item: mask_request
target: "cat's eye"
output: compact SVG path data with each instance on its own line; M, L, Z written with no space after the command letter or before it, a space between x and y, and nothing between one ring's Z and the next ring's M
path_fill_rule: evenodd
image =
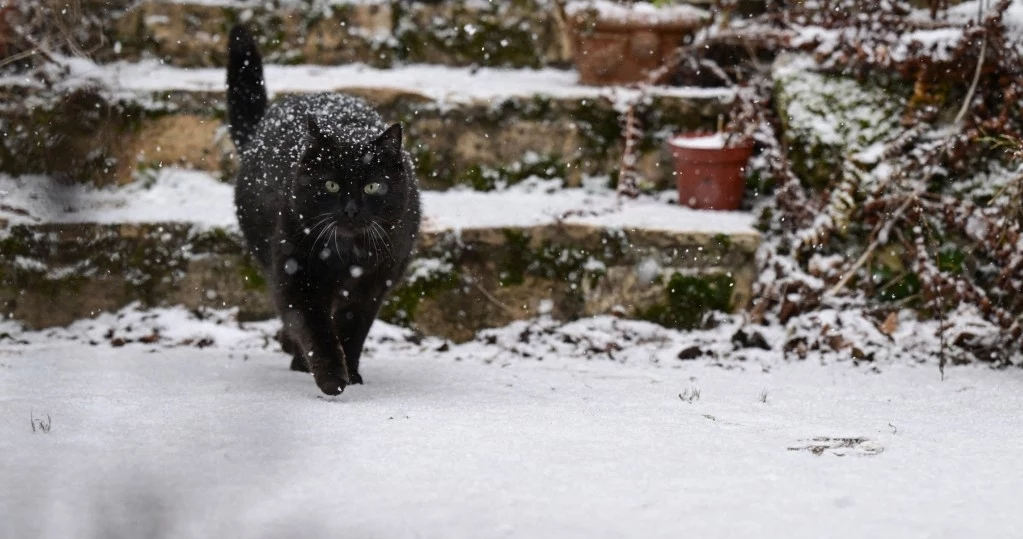
M339 184L333 181L325 181L325 187L328 192L333 194L339 192L340 188Z
M364 188L364 192L369 195L374 195L381 196L386 194L387 190L387 185L382 183L377 182L373 182L368 184Z

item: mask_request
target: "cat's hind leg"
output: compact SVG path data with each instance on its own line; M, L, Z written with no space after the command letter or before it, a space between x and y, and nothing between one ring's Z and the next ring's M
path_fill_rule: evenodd
M288 333L282 330L275 334L283 352L292 356L290 366L290 370L300 372L309 373L310 369L308 363L301 353L301 349L299 345L289 337Z
M298 372L307 373L311 372L307 361L301 355L296 353L292 357L290 365L290 370Z

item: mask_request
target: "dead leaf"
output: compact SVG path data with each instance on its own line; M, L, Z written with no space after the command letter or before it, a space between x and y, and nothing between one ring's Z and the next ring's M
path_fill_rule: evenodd
M893 311L894 312L889 313L885 320L882 323L878 329L885 335L892 336L898 327L898 317L897 313Z

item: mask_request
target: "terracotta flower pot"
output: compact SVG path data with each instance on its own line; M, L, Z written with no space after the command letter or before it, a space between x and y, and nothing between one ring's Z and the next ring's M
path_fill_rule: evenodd
M700 28L708 16L701 10L688 6L655 9L650 5L623 6L604 1L570 2L566 7L572 38L574 59L582 84L599 85L626 84L645 81L652 71L662 66L674 50L682 44L685 37Z
M674 136L669 142L674 162L674 172L681 205L698 209L737 210L740 206L745 187L745 170L753 149L753 142L749 140L725 148L723 136L694 133Z

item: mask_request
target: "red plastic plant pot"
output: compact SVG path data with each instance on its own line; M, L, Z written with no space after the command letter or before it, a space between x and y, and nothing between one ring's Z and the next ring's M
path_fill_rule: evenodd
M679 201L681 205L697 209L730 210L737 210L740 206L745 187L745 169L752 154L753 144L750 139L740 143L726 146L724 136L719 134L692 133L677 135L668 142L674 159L674 174L679 194Z

